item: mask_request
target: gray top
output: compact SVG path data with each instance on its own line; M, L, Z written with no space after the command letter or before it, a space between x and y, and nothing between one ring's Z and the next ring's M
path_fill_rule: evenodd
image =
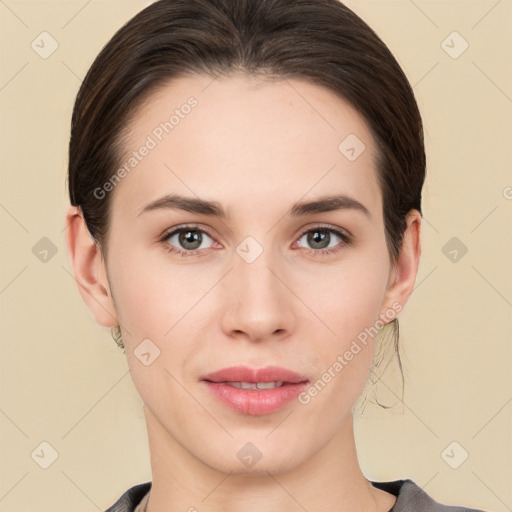
M410 479L385 482L371 482L373 486L397 496L397 499L394 505L388 512L485 512L478 509L456 506L449 506L438 503ZM147 482L132 487L125 492L116 503L104 512L136 512L136 508L146 496L151 488L151 482Z

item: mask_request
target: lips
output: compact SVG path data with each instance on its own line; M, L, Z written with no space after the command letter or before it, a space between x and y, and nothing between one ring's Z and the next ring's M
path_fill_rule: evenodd
M309 385L308 377L287 369L273 366L259 369L253 369L243 366L227 368L204 376L201 379L211 393L215 396L225 405L236 412L253 416L269 414L277 411L295 398Z
M227 368L202 376L201 380L218 383L235 382L257 383L280 382L284 384L295 384L308 381L308 377L284 368L275 366L268 366L264 368L254 369L244 366L236 366Z

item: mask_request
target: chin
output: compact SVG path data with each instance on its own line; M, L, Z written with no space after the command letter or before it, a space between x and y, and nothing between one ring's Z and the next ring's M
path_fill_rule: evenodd
M292 454L277 447L273 449L258 450L251 442L242 445L234 451L234 457L230 457L226 458L226 451L221 458L213 454L210 460L203 458L203 462L217 471L233 475L244 476L266 476L270 473L275 475L288 472L295 468L300 462Z

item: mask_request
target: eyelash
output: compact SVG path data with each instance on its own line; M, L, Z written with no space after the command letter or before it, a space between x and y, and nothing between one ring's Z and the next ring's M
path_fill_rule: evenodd
M343 246L349 246L353 241L352 236L342 232L328 225L318 225L301 233L298 239L302 238L306 234L317 231L333 233L340 238L341 238L342 242L333 248L317 249L304 248L308 254L312 254L314 256L324 256L336 253L342 250ZM188 251L177 249L166 241L177 233L188 230L203 233L213 239L213 236L206 230L193 225L185 225L166 232L159 240L165 246L164 248L170 253L177 254L182 257L196 256L203 250L199 249Z

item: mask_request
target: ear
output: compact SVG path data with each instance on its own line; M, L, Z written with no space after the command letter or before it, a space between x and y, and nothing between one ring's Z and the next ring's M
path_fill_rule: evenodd
M118 325L117 316L112 298L103 256L99 247L89 232L80 209L75 206L69 206L66 213L66 245L68 253L74 272L75 278L81 294L96 322L102 326L109 327Z
M382 310L383 315L386 310L392 309L399 313L406 304L414 288L421 252L421 242L420 238L421 230L421 213L417 210L413 209L406 215L406 227L403 238L402 245L399 252L396 263L391 270Z

